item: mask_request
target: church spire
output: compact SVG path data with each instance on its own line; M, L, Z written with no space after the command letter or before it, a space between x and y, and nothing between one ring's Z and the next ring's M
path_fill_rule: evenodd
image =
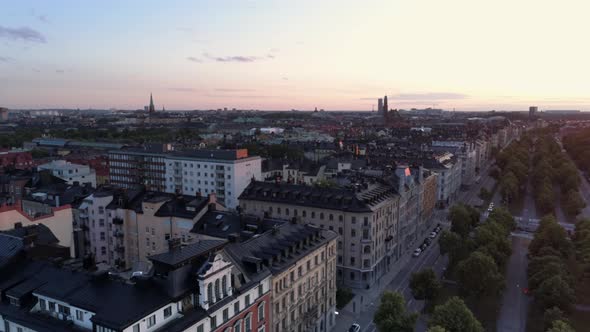
M155 108L152 95L150 92L150 98L149 113L153 113L155 112Z

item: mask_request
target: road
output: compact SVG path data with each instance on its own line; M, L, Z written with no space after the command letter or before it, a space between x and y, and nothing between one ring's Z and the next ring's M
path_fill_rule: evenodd
M506 279L506 288L503 294L503 302L497 322L497 332L526 332L526 327L527 315L530 298L523 293L523 288L527 288L527 277L526 272L528 261L526 256L528 252L528 245L530 240L516 236L512 236L512 248L513 252L507 264Z
M530 239L525 235L515 232L511 238L512 244L512 254L508 263L505 277L506 281L506 288L503 293L502 304L497 322L497 332L526 332L526 327L527 315L530 300L528 296L523 294L523 288L528 287L527 276L526 271L528 263L527 256ZM531 219L537 219L536 207L532 194L532 187L530 175L527 182L523 206L522 217L523 221L527 222Z

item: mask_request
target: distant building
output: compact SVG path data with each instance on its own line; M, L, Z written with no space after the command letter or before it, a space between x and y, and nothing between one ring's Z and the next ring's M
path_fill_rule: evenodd
M387 113L389 111L388 100L387 96L384 96L383 101L383 108L382 112L385 113Z
M533 120L535 117L538 110L538 107L536 106L530 106L529 109L529 120Z
M0 151L0 168L28 169L33 165L33 161L32 157L31 152L27 150L17 149L11 149L13 150Z
M92 187L96 187L96 175L95 171L86 165L73 164L64 160L55 160L51 162L44 164L38 166L38 170L50 170L53 175L66 181L70 184L74 184L75 181L81 184L90 183Z
M378 100L378 113L382 113L383 109L383 100L384 99L380 98Z
M577 114L581 112L580 110L547 110L543 112L547 114L551 114L568 115Z
M9 112L7 108L4 108L0 107L0 122L4 122L8 121L8 114Z

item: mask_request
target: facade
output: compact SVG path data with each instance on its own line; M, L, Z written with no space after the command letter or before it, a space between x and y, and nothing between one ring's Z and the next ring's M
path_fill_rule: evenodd
M243 270L229 259L223 248L227 241L221 240L208 240L182 248L171 248L171 252L149 257L154 267L148 276L134 277L126 282L111 280L106 272L92 275L64 269L42 262L23 263L18 270L9 273L13 282L3 290L8 298L0 304L0 324L8 331L32 331L65 330L110 332L165 331L215 332L234 331L270 331L270 275L268 270ZM22 289L19 284L28 286Z
M26 150L16 149L11 149L13 150L0 151L0 169L4 168L8 168L19 169L23 170L31 168L33 165L33 161L32 156L30 151Z
M49 213L39 214L29 214L31 211L24 210L19 202L18 204L3 206L0 207L0 231L14 229L15 225L19 224L24 227L41 224L47 227L55 236L58 240L57 244L70 250L70 257L75 257L75 246L73 238L73 226L72 222L73 218L72 210L71 206L66 205L50 209Z
M336 248L337 234L332 231L325 230L309 225L299 225L291 223L286 223L277 226L272 230L250 240L232 245L228 245L226 249L234 260L252 264L261 264L269 269L272 274L271 283L272 287L271 302L269 309L272 319L269 331L278 332L329 331L335 324L336 298Z
M197 150L173 153L168 149L156 151L152 150L119 150L110 152L110 183L125 188L133 188L143 184L147 190L189 195L199 193L204 196L211 194L215 194L219 203L231 209L238 207L238 196L248 184L252 178L261 179L261 158L256 156L248 156L247 150Z
M422 206L420 207L423 220L426 220L425 227L429 230L432 226L432 216L436 205L437 199L437 192L438 174L435 173L428 170L424 170L422 180L422 193L423 197L421 200Z
M282 219L290 219L302 224L310 223L325 229L335 231L340 235L337 246L337 281L348 287L362 288L371 287L387 270L399 268L394 263L401 257L399 205L400 197L393 186L367 178L366 182L352 184L347 188L322 188L300 185L253 182L246 188L240 197L240 208L245 213Z
M86 249L86 254L91 254L96 262L100 262L123 269L132 267L140 263L148 263L149 256L168 251L169 240L176 239L185 244L192 242L193 237L190 232L194 225L207 210L210 204L215 204L215 196L207 198L199 197L177 196L172 194L156 192L127 192L110 188L102 188L84 200L79 209L79 217L88 245Z
M437 179L437 203L442 206L446 206L451 204L461 186L461 170L462 172L461 160L456 157L450 152L439 153L435 158L435 162L427 167L438 174Z
M73 184L76 182L80 184L90 183L92 187L96 187L96 175L95 171L86 165L73 164L64 160L56 160L49 163L43 164L38 166L38 170L49 170L55 176L64 180L69 184Z

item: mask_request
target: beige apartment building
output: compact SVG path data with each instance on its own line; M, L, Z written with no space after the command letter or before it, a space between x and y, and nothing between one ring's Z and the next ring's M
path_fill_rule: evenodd
M386 272L400 267L395 263L402 255L399 234L399 197L393 187L384 182L366 178L364 182L353 183L347 188L320 188L312 186L258 182L254 181L246 188L240 197L240 208L244 213L281 219L288 219L300 224L312 224L323 229L336 232L339 236L337 243L337 281L347 287L362 288L370 287Z

